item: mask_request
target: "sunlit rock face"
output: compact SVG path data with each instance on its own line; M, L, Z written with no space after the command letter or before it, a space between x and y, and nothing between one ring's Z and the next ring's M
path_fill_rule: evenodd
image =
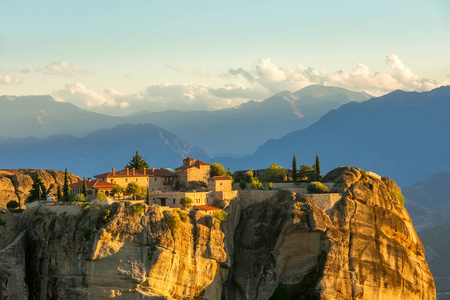
M75 206L51 207L41 206L34 211L27 211L22 220L27 230L27 269L30 275L29 285L31 298L36 299L108 299L112 297L123 299L135 299L141 297L163 296L170 298L193 297L204 293L205 288L211 285L218 268L226 259L223 243L224 234L220 230L220 224L215 218L198 213L187 215L181 220L178 212L164 211L156 207L140 206L144 210L138 211L129 205L116 203L106 208L96 207L83 210ZM177 228L169 228L167 220L173 218L180 220Z
M312 200L291 192L282 192L263 202L251 205L242 211L239 224L235 232L233 262L229 277L223 291L225 299L426 299L435 299L434 281L425 260L423 247L417 236L407 212L401 204L396 193L401 191L391 179L368 175L355 168L341 167L329 173L322 181L336 183L331 192L341 193L342 197L326 215Z
M342 198L323 210L312 199L291 191L270 192L266 198L262 192L241 194L247 196L231 201L226 210L229 214L227 221L221 223L210 215L194 212L185 215L156 205L114 203L108 206L95 206L84 209L76 205L37 205L26 210L16 221L8 211L1 214L0 239L0 269L1 295L19 295L19 299L180 299L188 298L227 299L435 299L434 282L424 257L424 250L413 228L409 217L399 200L400 190L393 181L355 168L341 167L329 173L323 180L333 187L330 192L341 194ZM12 269L11 262L18 266Z

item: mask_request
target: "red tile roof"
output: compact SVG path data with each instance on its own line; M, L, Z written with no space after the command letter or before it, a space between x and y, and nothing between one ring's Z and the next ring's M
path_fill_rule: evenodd
M180 170L187 169L195 167L200 167L202 165L208 166L210 165L202 161L198 160L192 165L188 166L184 166L184 165L175 169L176 170Z
M116 184L106 182L95 180L88 181L87 179L86 184L88 188L101 189L112 189ZM78 181L78 182L70 184L70 187L73 188L81 188L83 185L83 181Z
M209 211L220 210L219 208L213 206L207 205L196 205L195 204L194 209L197 209Z
M231 180L231 178L224 176L215 176L209 179L210 180Z
M133 175L132 169L129 169L129 175L127 175L127 173L126 169L118 171L115 171L115 175L114 176L112 171L110 172L97 175L93 176L96 178L104 178L125 177L163 177L178 176L178 175L174 173L164 169L157 169L151 168L153 169L146 169L146 174L144 174L144 170L135 170L135 175Z

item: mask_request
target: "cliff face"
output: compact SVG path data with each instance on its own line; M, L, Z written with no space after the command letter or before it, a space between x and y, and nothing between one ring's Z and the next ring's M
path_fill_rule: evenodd
M29 194L32 185L36 170L32 169L12 169L10 170L0 170L0 208L6 208L6 204L10 201L16 201L24 208L25 201ZM39 170L40 175L46 188L51 195L56 196L58 184L63 185L64 183L64 171L46 170ZM69 179L71 183L81 180L78 176L69 173Z
M201 299L340 299L435 299L434 282L424 257L424 250L412 226L410 218L398 199L399 189L392 180L369 175L355 168L341 167L329 173L323 180L334 186L331 191L343 195L326 213L310 198L288 191L281 191L263 199L259 190L251 200L251 193L245 194L249 198L233 200L227 208L229 219L221 224L213 217L195 211L187 215L155 206L135 205L117 203L104 207L95 206L84 210L74 205L50 206L42 205L27 209L15 228L11 214L5 213L8 226L0 227L0 236L9 242L0 243L1 296L17 291L25 300L29 292L29 299L103 299L117 297L121 299ZM27 278L25 282L25 268L19 267L16 273L3 273L10 267L1 251L13 249L5 246L18 238L21 232L26 232L22 243L11 243L17 248L15 261L26 261Z
M23 217L24 225L27 229L27 270L30 276L28 281L31 299L98 299L116 297L123 299L136 299L137 295L146 296L162 296L178 298L193 297L205 293L204 289L211 285L219 265L227 260L223 246L224 235L219 228L219 222L212 217L194 213L181 219L177 212L164 211L155 206L150 208L140 204L133 206L116 203L107 208L95 207L83 211L79 207L73 206L50 207L42 205L35 210L27 210ZM170 220L180 223L173 229L169 228Z

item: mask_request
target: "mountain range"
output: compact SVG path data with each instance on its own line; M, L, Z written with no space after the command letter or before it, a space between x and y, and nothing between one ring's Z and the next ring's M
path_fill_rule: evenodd
M315 86L309 86L294 93L285 91L259 102L251 101L234 108L214 111L167 111L151 113L144 112L124 117L117 117L104 115L83 110L70 103L58 102L49 96L25 96L21 97L5 96L0 97L0 135L21 138L33 136L42 138L57 134L69 134L81 137L94 131L105 128L111 128L119 124L128 123L136 124L141 123L151 123L162 127L170 131L193 144L201 147L210 153L235 154L254 152L259 145L272 138L279 138L292 131L306 127L316 121L324 114L330 110L350 101L363 101L372 97L365 92L354 92L335 87Z
M393 178L402 186L407 186L428 176L450 169L450 119L450 86L444 86L428 92L406 92L398 90L381 97L371 99L361 103L351 102L329 112L318 121L306 129L295 131L277 140L270 140L258 148L254 154L241 158L216 158L219 162L242 169L251 168L266 168L273 162L290 168L293 154L295 154L298 163L311 165L314 161L315 155L319 155L322 168L325 172L342 165L355 166Z
M109 129L102 129L89 134L83 138L65 134L56 135L45 138L8 138L0 137L0 165L5 169L18 169L22 168L45 169L43 168L62 170L67 167L71 173L88 176L104 172L112 168L121 169L126 165L138 149L140 153L147 161L152 168L169 167L174 168L180 166L184 157L191 156L203 160L208 160L209 156L205 151L188 143L177 136L157 126L150 124L122 124Z

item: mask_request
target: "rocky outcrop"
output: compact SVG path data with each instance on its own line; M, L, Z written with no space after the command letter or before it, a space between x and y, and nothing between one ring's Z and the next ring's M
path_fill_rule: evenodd
M6 204L10 201L16 201L24 208L25 201L29 194L32 185L36 170L32 169L11 169L9 170L0 170L0 208L6 208ZM39 170L40 175L46 188L48 193L55 197L57 192L57 188L58 184L62 186L64 183L64 171L46 170ZM78 176L69 173L69 179L71 183L81 180Z
M189 215L171 211L165 211L156 206L149 207L138 204L134 206L116 203L106 208L96 207L82 210L77 206L64 206L56 207L41 205L34 211L27 209L22 219L27 232L27 270L30 274L28 282L32 299L98 299L118 297L122 299L134 299L138 296L144 297L163 296L169 298L179 298L194 297L205 293L205 288L210 286L220 265L227 260L223 245L224 234L220 230L220 223L213 217L194 212Z
M355 168L341 167L329 173L323 180L333 186L330 192L342 194L342 198L324 212L313 199L291 191L268 192L268 196L257 200L259 193L242 193L253 199L242 198L231 201L225 209L229 214L227 221L221 223L212 216L192 211L190 214L153 205L114 203L108 206L94 206L84 209L76 205L46 205L37 203L23 212L18 227L14 227L11 214L5 213L9 230L0 230L0 249L17 256L14 261L19 261L25 257L27 274L26 284L23 280L24 268L20 266L15 274L4 275L6 257L0 256L1 296L14 292L11 278L16 278L17 293L25 297L24 287L28 287L30 299L178 299L415 299L435 299L434 282L424 256L424 250L400 201L400 190L392 180L367 173Z
M387 178L378 179L355 168L342 167L330 172L323 181L335 183L331 192L342 193L342 199L337 202L327 215L310 199L293 192L282 192L263 202L251 205L243 211L236 232L234 242L233 264L223 293L226 299L435 299L434 281L424 257L424 250L412 226L411 220L396 195L400 190L393 181Z

